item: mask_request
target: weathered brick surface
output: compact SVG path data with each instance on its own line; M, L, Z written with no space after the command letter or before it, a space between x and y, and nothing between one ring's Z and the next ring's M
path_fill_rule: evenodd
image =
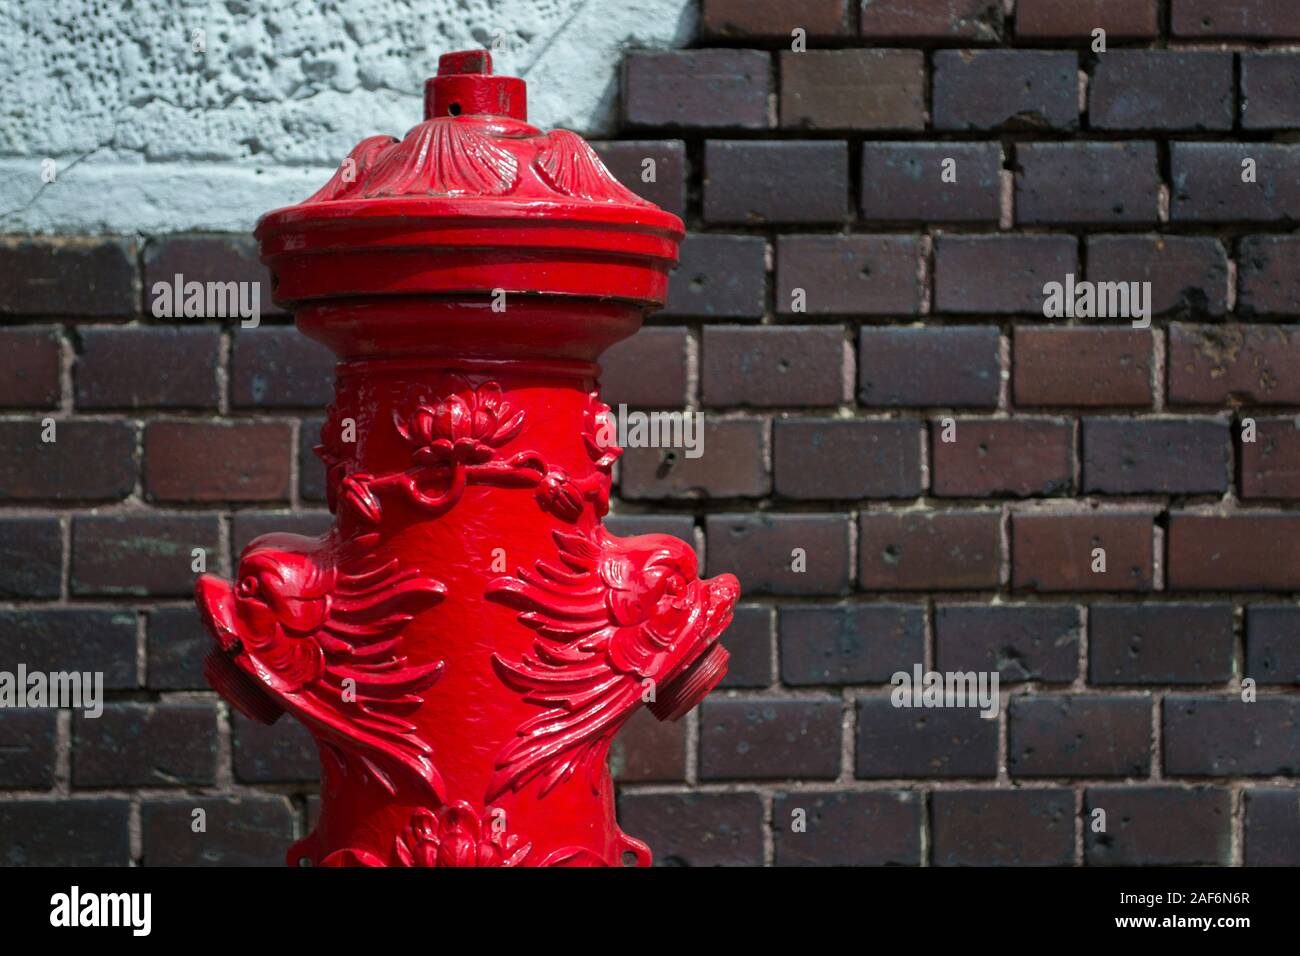
M781 236L777 244L776 309L782 315L850 315L917 314L920 310L924 294L920 279L921 243L917 237L898 235L850 235L828 236Z
M1010 702L1007 768L1013 777L1145 777L1150 770L1150 747L1152 736L1152 700L1148 697L1115 697L1063 695L1028 698L1016 696Z
M1017 148L1016 222L1033 225L1067 223L1091 224L1106 223L1153 223L1157 222L1159 175L1155 144L1151 142L1127 142L1123 143L1025 143Z
M1168 535L1168 587L1174 590L1198 590L1288 591L1300 588L1300 514L1259 512L1213 515L1177 512L1170 516Z
M1171 219L1175 222L1285 222L1300 218L1300 143L1218 143L1178 142L1171 144ZM1253 161L1253 180L1248 179L1247 161Z
M868 221L971 222L997 222L1000 215L1001 176L1003 153L999 143L962 143L868 142L862 146L860 215Z
M802 28L811 37L821 38L838 37L851 33L851 0L810 0L795 7L781 0L704 0L701 4L701 30L706 36L730 39L773 39L788 40L794 28Z
M1167 365L1170 403L1176 405L1226 405L1237 402L1263 406L1300 404L1300 326L1190 325L1176 323L1170 326Z
M939 130L1072 130L1078 126L1078 56L1068 51L941 50L933 55L933 125Z
M116 501L132 493L136 479L136 429L130 422L55 420L52 431L40 418L32 417L21 420L0 422L0 447L7 451L0 459L0 498L13 502L50 500L65 501Z
M1247 608L1245 631L1245 665L1243 673L1261 684L1300 684L1300 617L1300 609L1290 605L1252 605Z
M1013 388L1015 403L1020 406L1085 406L1149 407L1153 398L1151 371L1153 346L1150 331L1124 328L1074 326L1070 327L1016 326L1013 343Z
M846 606L782 606L779 614L781 679L790 686L886 683L898 671L911 672L912 665L924 659L924 615L922 606L913 604L859 604Z
M980 0L873 0L860 9L860 32L865 39L890 38L995 41L1004 37L1005 24L1001 6Z
M700 432L699 457L691 458L683 447L666 448L640 447L626 449L620 460L620 493L626 499L683 498L760 498L769 491L770 481L764 465L767 445L767 423L760 419L705 419Z
M10 237L0 241L0 314L26 316L64 316L72 318L124 318L138 314L140 302L140 279L136 263L137 249L133 240L122 238L32 238Z
M922 425L914 421L872 421L837 419L782 418L773 425L775 493L783 498L807 499L912 498L921 493L921 455Z
M655 848L655 863L662 866L754 866L763 863L764 808L759 795L753 792L721 793L687 793L662 794L640 793L623 794L618 803L620 825L638 834Z
M211 638L198 616L186 606L153 609L147 616L147 687L160 691L205 689L207 685L202 673L204 658L211 644Z
M677 318L723 319L755 319L763 317L765 306L765 241L758 236L734 236L710 234L688 234L679 247L679 266L671 276L668 300L662 315Z
M283 847L293 839L295 814L288 800L279 796L241 796L221 799L206 797L148 799L142 804L141 815L144 864L156 866L283 866ZM201 809L204 831L195 833L195 813Z
M266 783L315 782L320 774L320 760L317 746L309 731L297 720L282 730L278 724L267 726L253 721L236 712L231 714L234 775L239 782L251 784Z
M136 643L137 615L130 609L32 608L26 609L0 610L0 660L10 665L25 663L30 671L51 672L64 671L101 672L104 676L104 687L109 690L130 689L136 686Z
M857 50L783 51L780 58L780 123L783 129L823 130L922 130L926 120L925 101L926 73L924 53L916 50Z
M936 791L932 796L931 808L933 849L932 858L936 865L979 866L1002 865L1070 865L1074 859L1074 839L1075 799L1072 791L1058 788L1045 789Z
M75 713L72 724L72 782L74 787L176 787L209 785L215 782L217 751L217 709L212 701L186 701L153 704L113 703L106 705L101 716L92 720Z
M999 329L985 326L955 326L934 328L861 328L858 340L858 397L863 405L874 407L991 407L997 404L1000 388L1001 359Z
M1245 802L1246 813L1245 830L1245 864L1257 866L1294 866L1300 859L1300 804L1293 789L1258 788L1246 791Z
M602 400L615 409L622 403L632 407L679 409L686 404L688 369L688 331L682 327L647 327L632 337L616 344L601 356L602 384Z
M56 328L45 326L0 329L0 407L13 408L54 408L59 404L61 393L61 339Z
M61 522L55 517L0 517L0 599L50 599L59 597L61 587L63 546Z
M761 129L770 125L768 97L771 84L771 60L767 52L719 49L663 52L631 52L624 60L622 72L621 118L630 127L728 128Z
M1227 130L1232 128L1235 111L1233 92L1233 54L1228 52L1172 50L1108 50L1098 61L1089 86L1089 120L1091 128L1113 130Z
M703 402L708 406L774 407L795 405L816 406L837 405L845 395L843 376L846 344L839 326L814 327L789 326L752 328L734 327L705 327L701 343L701 389Z
M787 700L758 699L722 699L705 701L700 710L700 776L702 780L807 778L812 779L831 779L838 775L840 763L841 705L839 698Z
M996 607L952 604L936 606L934 613L935 655L937 669L946 672L997 671L1001 683L1032 681L1071 682L1077 677L1081 620L1078 608L1070 605L1005 605Z
M703 206L704 220L710 223L753 225L768 223L835 223L846 219L848 207L848 144L834 141L780 142L733 140L711 140L706 143ZM792 182L803 183L802 189L790 189Z
M1229 291L1228 258L1222 243L1215 238L1160 235L1100 235L1088 237L1086 245L1087 279L1093 282L1151 282L1150 308L1154 315L1176 313L1182 316L1221 316L1226 312Z
M57 715L53 709L23 709L0 709L0 789L31 790L50 789L55 785L57 730Z
M212 326L190 327L89 327L78 330L80 345L73 372L75 405L79 410L165 408L217 409L221 399L218 377L219 354L222 348L220 330Z
M851 530L848 516L840 514L722 514L708 516L706 524L707 551L710 569L731 570L740 579L743 591L748 594L841 594L847 591L849 584L849 539Z
M1240 493L1242 498L1274 498L1289 499L1300 498L1300 430L1294 417L1280 418L1254 418L1256 432L1254 441L1240 440L1238 444L1240 467Z
M154 501L257 501L287 499L290 494L291 431L287 425L256 422L220 424L208 422L158 421L147 425L144 436L144 481L148 496Z
M269 271L258 259L256 243L251 235L173 235L151 239L145 245L142 253L144 306L146 315L152 315L156 296L164 291L156 288L159 282L173 288L178 274L186 284L192 282L249 283L248 292L252 294L252 284L256 283L259 306L263 315L280 313L272 300L272 287Z
M1241 86L1241 123L1245 129L1293 129L1300 125L1300 53L1262 53L1244 52L1239 54Z
M679 140L600 141L592 144L604 164L619 182L643 198L679 216L685 215L686 195L686 184L689 172L684 141Z
M935 495L949 497L1051 496L1069 493L1074 468L1073 425L1062 419L1027 419L1005 420L956 419L951 432L938 423L931 424L932 491Z
M1072 237L1053 235L961 235L943 235L936 238L934 253L934 301L936 311L966 314L983 313L1013 313L1042 314L1044 298L1043 287L1048 282L1064 282L1068 273L1078 274L1078 244Z
M735 609L732 623L721 639L730 655L728 672L720 686L731 688L761 688L769 686L773 681L773 658L772 651L773 635L776 624L776 615L770 606L756 604L739 604Z
M1200 684L1223 683L1231 679L1233 672L1234 634L1233 607L1226 603L1202 604L1136 604L1094 603L1089 606L1088 621L1089 679L1093 684Z
M1153 558L1153 521L1149 515L1089 512L1077 514L1016 513L1012 518L1012 586L1041 592L1064 591L1146 591L1152 588ZM1104 572L1100 561L1104 557Z
M1093 29L1104 29L1108 38L1151 39L1159 34L1159 0L1017 0L1015 21L1017 37L1029 39L1091 38Z
M859 520L859 586L866 590L970 590L995 588L998 583L1002 552L1000 537L1000 513L993 511L939 511L928 513L864 513Z
M776 795L773 808L776 865L860 866L919 865L921 858L921 825L922 809L917 794L909 791L888 791L866 792L841 791L821 793L786 793ZM800 829L795 828L795 820L800 820Z
M660 721L647 710L641 710L631 718L610 749L610 768L617 782L680 783L686 780L686 726L684 721Z
M1239 248L1240 287L1238 309L1243 316L1264 315L1294 315L1300 313L1300 237L1290 236L1254 236L1243 238Z
M266 327L251 329L238 328L232 333L231 386L233 406L241 408L305 407L318 408L328 403L333 396L335 357L326 347L306 337L292 327Z
M1189 776L1236 777L1295 775L1300 771L1300 755L1293 744L1300 723L1300 704L1292 697L1262 696L1252 702L1246 702L1237 696L1171 695L1163 701L1164 772L1167 777Z
M895 705L888 694L859 697L856 703L857 734L855 756L856 776L861 779L926 778L991 778L997 771L998 721L981 717L978 707L953 707L919 710ZM902 668L910 675L912 668Z
M1085 815L1091 820L1096 810L1104 810L1106 829L1101 832L1085 826L1085 858L1088 865L1159 866L1223 865L1231 863L1232 795L1227 789L1204 787L1107 787L1089 787L1085 796Z
M1231 440L1228 421L1220 419L1133 419L1090 418L1082 419L1083 465L1083 488L1084 492L1116 495L1152 493L1165 494L1205 494L1222 493L1228 489Z
M72 523L70 580L72 593L78 595L135 596L158 595L191 596L196 577L195 562L201 558L205 567L216 569L219 553L219 519L214 515L179 515L168 513L77 516Z
M1291 5L1270 0L1171 0L1170 25L1174 36L1193 38L1246 38L1271 40L1300 39L1300 10Z
M7 866L127 866L131 861L129 822L131 807L129 800L117 797L102 797L71 799L61 797L28 799L0 802L0 862Z

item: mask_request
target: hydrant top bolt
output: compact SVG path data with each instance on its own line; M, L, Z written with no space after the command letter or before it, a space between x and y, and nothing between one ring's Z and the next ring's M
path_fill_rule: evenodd
M508 117L522 121L527 119L525 80L515 77L493 75L491 54L483 49L444 54L439 59L437 75L425 82L425 120L446 116L485 115Z

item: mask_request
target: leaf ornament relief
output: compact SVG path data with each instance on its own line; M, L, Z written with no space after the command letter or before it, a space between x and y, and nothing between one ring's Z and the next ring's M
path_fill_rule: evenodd
M554 190L568 196L598 202L615 202L646 207L651 205L623 186L606 168L592 147L580 136L568 130L554 130L541 139L534 161L534 166L541 178Z

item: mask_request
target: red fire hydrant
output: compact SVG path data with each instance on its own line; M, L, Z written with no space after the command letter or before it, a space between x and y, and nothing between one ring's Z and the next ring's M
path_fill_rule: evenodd
M612 177L583 138L562 130L544 133L526 122L524 81L492 74L487 52L445 54L425 91L425 119L401 140L378 136L362 140L325 188L304 202L265 215L256 231L277 301L295 313L298 328L338 355L336 394L316 451L325 463L334 528L324 538L266 534L242 552L234 585L205 574L196 598L215 643L204 668L211 685L244 714L269 724L287 710L311 729L322 756L322 799L318 828L287 851L290 865L648 865L650 850L618 829L606 756L613 736L642 703L661 719L677 719L702 699L726 673L727 653L718 642L739 592L733 576L700 581L692 549L667 535L615 538L603 529L617 449L609 409L598 400L596 358L662 303L683 227L679 219L636 197Z

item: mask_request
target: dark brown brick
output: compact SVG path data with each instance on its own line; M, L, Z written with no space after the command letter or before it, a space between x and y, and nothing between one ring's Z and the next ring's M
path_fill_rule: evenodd
M263 327L254 329L237 328L232 334L231 394L234 408L317 407L328 404L333 398L335 357L325 346L308 338L293 327Z
M931 795L933 863L942 866L1069 866L1074 860L1076 810L1074 792L1066 789L1032 789L1028 790L977 790L937 791Z
M39 417L24 420L0 422L0 447L7 451L0 459L0 498L10 501L110 501L125 498L134 491L136 464L136 431L134 425L124 422L59 420L54 423L54 441L43 441L42 436L49 433Z
M997 588L1002 550L1000 542L1000 513L995 511L979 512L938 511L898 513L864 512L859 519L859 588L870 591L915 590L969 590Z
M1192 419L1084 418L1082 423L1083 469L1083 489L1085 493L1118 494L1198 494L1221 493L1229 488L1231 435L1228 423L1224 420Z
M0 610L0 662L25 662L30 672L57 672L62 671L103 672L105 688L111 690L130 689L136 687L136 613L129 609L106 610L75 608L29 608L20 610Z
M705 145L705 175L703 187L703 211L705 222L756 225L767 223L839 223L848 216L848 144L834 141L754 141L708 140ZM801 184L799 189L789 188L795 181Z
M999 331L994 325L920 328L861 328L858 340L859 400L863 405L891 407L994 407L998 402L1001 368Z
M221 347L220 331L214 326L178 328L137 326L79 329L80 348L74 369L75 403L79 409L146 408L217 408L220 398L217 372Z
M849 518L843 514L731 514L709 515L706 520L707 550L710 574L730 571L738 576L745 594L843 594L849 589ZM792 568L806 563L806 570L797 571Z
M0 407L13 408L56 408L61 399L61 338L57 328L50 326L33 326L0 329Z
M1244 862L1251 866L1295 866L1300 863L1300 797L1294 788L1258 789L1252 788L1245 791L1245 841Z
M1072 695L1035 697L1014 696L1010 699L1007 765L1012 777L1146 777L1151 766L1152 700L1147 696L1135 698Z
M927 778L974 778L995 776L997 771L998 721L982 717L978 706L923 709L896 706L891 699L891 693L857 697L856 774L857 779ZM912 667L903 668L911 677Z
M1049 281L1063 282L1068 273L1078 274L1078 245L1072 237L1053 235L992 235L976 236L941 235L935 239L935 309L947 313L1024 313L1041 315L1044 301L1043 287Z
M1156 223L1158 216L1158 197L1160 182L1155 143L1130 141L1122 143L1081 142L1043 143L1025 143L1017 146L1016 159L1019 170L1016 180L1015 210L1017 223L1036 224Z
M921 796L911 790L873 792L781 793L776 795L773 807L775 862L777 866L856 866L919 865L921 856Z
M1088 280L1095 282L1151 281L1151 310L1153 314L1209 315L1221 317L1227 310L1228 286L1228 258L1223 247L1216 238L1160 235L1114 235L1087 237L1087 262Z
M1300 39L1300 8L1273 0L1171 0L1170 24L1173 35L1179 37L1191 37L1256 38L1269 40Z
M778 495L791 498L853 499L862 498L911 498L921 494L921 457L922 427L919 421L791 418L775 420L773 427L775 490Z
M810 779L833 779L839 774L842 707L839 698L786 700L758 698L748 700L712 698L705 701L700 708L699 776L701 780L805 778Z
M145 486L150 498L156 501L240 501L287 500L290 494L291 431L288 425L268 422L219 423L204 421L154 421L146 426L144 437L145 460L144 475Z
M810 39L850 35L852 31L849 12L850 0L808 0L794 7L783 0L703 0L700 25L704 36L729 39L775 39L789 41L794 28L804 29Z
M913 664L924 660L924 611L921 605L875 603L831 606L789 605L780 608L780 653L782 682L791 686L885 683L898 671L910 672Z
M233 515L230 534L232 557L237 558L252 540L264 534L283 532L318 538L329 531L334 519L327 511L240 511Z
M320 433L325 420L322 416L303 419L299 427L298 467L299 471L299 495L304 502L324 502L326 498L324 465L312 450L320 441Z
M1215 696L1169 695L1163 702L1164 769L1166 776L1240 777L1245 776L1296 776L1300 771L1300 755L1294 743L1300 728L1300 699L1264 695L1252 702L1244 702L1239 695Z
M53 709L22 709L0 709L0 789L36 790L53 789L55 782L57 731L57 712ZM6 662L6 669L14 667L12 663Z
M1282 418L1255 418L1256 428L1255 440L1251 442L1239 440L1241 498L1300 498L1300 430L1294 417Z
M831 406L839 404L844 398L845 342L841 326L704 327L702 339L701 374L702 398L705 406L740 406L763 407L798 406Z
M768 99L771 83L771 60L766 52L747 50L708 49L664 52L632 51L624 58L622 74L622 121L630 126L653 127L762 129L769 126Z
M998 222L1000 215L1000 185L1003 154L999 143L965 143L873 142L863 144L861 174L862 185L860 211L863 219L873 221L961 222ZM944 182L945 163L952 159L955 182Z
M683 782L686 778L686 723L682 721L660 721L647 709L643 708L637 711L615 738L611 745L609 761L612 774L617 782Z
M667 305L659 315L676 318L731 319L762 318L766 307L766 242L759 236L733 236L706 234L688 234L679 247L679 265L671 275Z
M1104 29L1108 39L1153 39L1160 33L1157 0L1019 0L1016 6L1016 37L1027 39L1091 38L1093 29Z
M827 130L921 130L925 128L925 57L920 50L848 49L797 52L783 51L780 57L780 122L784 129Z
M997 42L1003 38L1005 28L1002 7L987 0L871 0L860 9L860 32L863 37L872 38L882 37L918 39L935 38L943 40L967 39L984 42Z
M1232 679L1235 642L1233 607L1229 604L1117 604L1097 603L1089 607L1089 680L1095 684L1199 684L1222 683Z
M605 517L604 523L609 533L622 537L631 537L647 534L666 534L679 539L692 546L699 557L700 551L696 541L695 520L691 515L653 513L651 514L612 514Z
M162 608L151 610L147 616L147 686L152 690L166 691L177 690L207 690L208 685L202 673L204 658L214 643L195 609L191 607L178 608Z
M924 292L920 277L922 247L918 236L856 235L814 235L781 236L777 243L776 308L781 315L803 314L794 312L797 304L809 315L914 315L919 313ZM803 289L802 302L796 304L795 289Z
M1241 403L1251 405L1300 405L1300 326L1194 325L1170 324L1168 366L1170 403L1177 405L1221 405Z
M996 129L1071 130L1078 127L1078 56L1072 51L966 50L940 50L933 55L933 125L940 130Z
M1290 236L1250 236L1242 239L1239 248L1239 278L1240 292L1237 308L1242 317L1257 315L1300 315L1300 237Z
M0 802L0 863L6 866L126 866L131 862L129 825L131 810L130 800L119 798L72 799L59 797L47 799L30 799Z
M633 407L679 409L687 403L688 355L688 330L683 327L646 327L630 338L614 345L601 356L602 399L613 408L625 404Z
M1288 591L1300 589L1300 514L1251 512L1226 515L1175 513L1170 516L1168 536L1168 587L1172 590L1207 590Z
M59 597L62 575L62 532L58 517L0 517L0 599L55 598Z
M622 795L618 802L619 823L624 830L653 846L655 864L661 866L759 866L763 861L764 808L758 793L697 793L677 794L633 793Z
M686 182L689 173L684 142L680 140L599 141L591 144L607 168L619 182L641 197L680 217L685 216Z
M234 776L238 782L253 784L313 782L320 777L320 759L317 745L312 735L303 724L295 720L285 720L269 726L251 720L238 713L231 712Z
M144 800L141 815L144 861L145 866L282 866L284 861L284 847L294 840L295 813L287 798L281 795L248 795L220 798L210 796ZM195 810L203 810L204 831L194 832Z
M1241 122L1244 129L1294 129L1300 125L1300 54L1292 52L1241 52L1240 58L1241 96Z
M1172 179L1170 219L1174 222L1281 222L1300 219L1300 143L1178 143L1170 143ZM1254 182L1243 182L1243 162L1247 158L1255 161Z
M1232 824L1232 795L1226 788L1151 786L1147 787L1089 787L1085 795L1085 858L1089 865L1154 866L1227 865L1231 864ZM1105 812L1105 830L1097 833L1090 823L1097 808Z
M1252 604L1247 608L1245 634L1245 662L1244 677L1252 678L1259 684L1300 684L1300 607L1288 604L1278 605Z
M157 513L105 515L76 515L72 523L70 584L73 595L163 595L190 596L196 579L194 548L203 548L205 567L213 571L218 568L219 518L215 515L194 516Z
M717 419L703 418L699 457L690 458L684 447L666 448L640 447L626 449L620 461L620 494L625 499L762 497L770 491L770 480L764 464L767 456L768 423L761 419Z
M257 244L252 235L230 234L193 234L164 236L149 240L143 250L144 286L146 313L151 313L157 292L154 287L160 282L172 288L179 273L185 282L256 283L259 307L263 316L283 313L272 301L272 287L269 270L259 261Z
M721 641L730 654L727 674L719 686L725 688L766 688L774 682L772 652L775 617L773 608L764 605L742 604L735 608L733 620L724 633Z
M72 720L72 780L74 787L168 787L210 785L215 782L217 757L217 710L214 702L187 701L162 703L109 703L98 719L87 719L75 713Z
M1046 496L1066 494L1071 490L1074 462L1072 422L1061 419L962 419L956 421L951 441L943 440L947 430L936 421L931 424L931 452L932 492L938 496L967 497L1004 496Z
M1012 516L1012 588L1044 592L1061 591L1146 591L1153 587L1153 519L1149 514L1088 512L1075 514L1019 513ZM1093 552L1098 547L1105 551L1105 572L1093 572L1094 561Z
M0 240L0 314L46 316L66 316L76 318L126 317L139 313L140 291L135 242L124 238L31 238L11 237Z
M1049 327L1017 326L1014 333L1013 385L1016 404L1023 406L1149 407L1152 402L1152 337L1148 330L1101 327Z
M1070 605L1040 605L939 605L934 612L936 669L944 672L997 671L1001 683L1036 681L1069 683L1078 676L1078 649L1081 628L1079 609Z
M1173 50L1109 50L1099 57L1089 85L1089 125L1095 129L1122 130L1230 130L1235 118L1233 59L1232 52Z

